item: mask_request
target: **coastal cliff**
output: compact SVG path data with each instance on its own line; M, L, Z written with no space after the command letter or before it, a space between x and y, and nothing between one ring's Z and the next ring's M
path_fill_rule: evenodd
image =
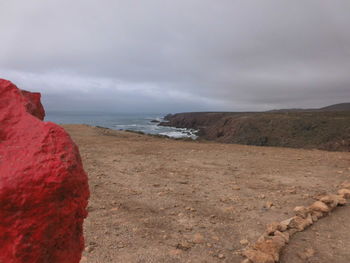
M275 146L299 148L314 148L335 151L350 151L350 111L311 111L289 112L277 111L275 112L251 112L247 113L213 112L184 113L170 114L165 117L166 122L163 122L159 125L183 128L190 128L199 130L198 135L200 139L211 140L224 143L231 143L264 146Z

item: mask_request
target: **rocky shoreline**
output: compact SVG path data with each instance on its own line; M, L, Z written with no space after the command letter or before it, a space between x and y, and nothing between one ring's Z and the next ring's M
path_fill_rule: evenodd
M199 130L198 135L200 139L215 141L225 143L230 143L261 146L272 146L298 148L318 149L334 151L350 151L350 111L310 111L282 112L277 111L273 112L206 112L169 114L165 118L166 122L161 122L160 125L181 128L186 128Z

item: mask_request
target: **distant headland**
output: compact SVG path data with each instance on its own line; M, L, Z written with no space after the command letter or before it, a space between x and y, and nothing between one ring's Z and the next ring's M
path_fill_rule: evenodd
M198 135L200 139L211 140L226 143L232 143L263 146L274 146L298 148L314 148L335 151L350 151L350 103L341 103L317 109L287 109L273 110L265 112L200 112L169 114L165 118L166 122L159 123L160 125L181 128L189 128L199 130Z

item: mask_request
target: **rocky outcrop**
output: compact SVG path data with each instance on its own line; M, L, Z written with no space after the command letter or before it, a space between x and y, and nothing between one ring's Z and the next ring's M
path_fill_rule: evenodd
M187 113L182 113L165 116L166 121L159 125L170 126L181 128L189 128L199 130L198 136L203 139L226 143L232 143L262 146L272 146L302 148L315 148L327 150L342 151L350 151L350 111L334 111L322 112L317 111L313 112L254 112L247 113L213 112Z
M40 94L19 90L15 85L8 81L0 79L0 238L0 262L17 263L37 263L41 262L60 263L78 263L84 246L82 226L87 213L86 209L89 193L87 177L83 169L78 149L69 136L62 128L53 123L43 122L45 113L40 101Z

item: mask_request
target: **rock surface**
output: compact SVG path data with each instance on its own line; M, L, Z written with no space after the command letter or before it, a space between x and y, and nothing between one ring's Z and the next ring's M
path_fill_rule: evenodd
M84 245L82 229L84 219L87 215L86 207L89 193L87 177L83 169L78 149L69 136L63 129L55 124L42 121L45 115L44 110L40 102L40 94L19 90L15 85L8 81L0 79L0 238L0 262L23 263L41 262L60 263L79 263Z

